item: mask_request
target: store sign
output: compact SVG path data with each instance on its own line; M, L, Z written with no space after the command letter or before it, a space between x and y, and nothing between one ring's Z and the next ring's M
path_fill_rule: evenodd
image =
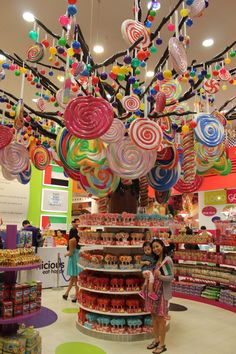
M227 204L236 204L236 189L230 189L232 190L227 190Z
M204 203L206 206L211 205L222 205L227 204L227 198L226 191L224 190L218 190L216 191L212 191L204 192Z
M202 209L202 214L205 216L212 216L216 214L217 213L217 209L215 207L211 206L207 206Z

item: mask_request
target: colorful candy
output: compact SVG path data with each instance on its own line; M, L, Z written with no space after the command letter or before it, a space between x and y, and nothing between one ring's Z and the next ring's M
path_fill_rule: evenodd
M63 85L63 94L62 101L64 105L67 105L69 103L70 99L70 95L72 83L71 78L71 74L67 71L65 79Z
M71 145L76 138L74 135L70 134L66 128L62 128L59 132L56 139L56 151L63 166L63 167L69 171L73 170L73 172L78 173L80 169L78 165L77 168L72 168L72 167L68 162L67 155Z
M173 141L175 136L175 132L173 128L172 127L172 123L170 117L161 117L160 121L159 119L160 124L163 134L163 138L164 138L168 141Z
M219 74L219 78L223 81L229 81L231 79L231 75L229 71L224 68L222 68L221 70L220 68Z
M31 152L30 157L33 164L38 170L45 170L50 163L51 159L51 155L49 151L45 146L41 145L34 147Z
M207 162L216 161L218 160L220 156L224 153L225 147L223 143L220 144L214 147L210 147L199 143L196 143L195 146L195 150L199 158Z
M23 171L18 174L17 179L21 184L28 184L31 178L32 168L31 170L31 165L30 160L27 167L24 171Z
M160 152L157 152L156 162L164 169L172 169L177 166L178 160L178 153L174 144L170 144L169 142Z
M172 112L183 113L189 111L189 106L185 103L177 103L170 106L167 106L165 112L169 113ZM170 118L173 123L175 123L180 126L183 119L186 118L188 119L188 116L184 115L186 116L171 115Z
M193 181L189 182L185 182L181 177L175 185L174 187L175 189L176 190L181 193L191 193L197 191L201 185L203 181L203 177L198 175L196 175Z
M65 166L64 169L64 170L67 176L72 179L76 181L81 182L81 176L82 176L80 172L81 171L78 171L76 172L66 168ZM83 186L82 188L84 189Z
M189 133L183 134L182 142L183 140L183 162L182 166L183 174L183 180L188 183L194 181L196 173L195 153L194 150L194 133L193 129L189 129Z
M17 104L15 116L14 122L14 126L16 130L20 130L24 125L24 106L23 101L24 100L20 99Z
M214 116L220 121L223 126L226 126L227 124L227 120L225 116L222 112L216 111L215 111L211 114Z
M125 137L117 143L113 143L108 146L107 151L107 157L108 163L112 171L119 176L124 178L131 179L135 179L140 177L146 175L149 170L153 167L156 159L156 153L152 151L147 151L139 149L131 140L129 137Z
M56 99L60 107L64 109L66 108L67 104L64 104L63 101L63 89L59 89L56 94ZM77 93L76 92L70 91L70 100L71 100L77 96Z
M148 205L148 185L147 178L148 177L144 176L140 178L139 183L139 187L140 193L139 191L140 199L140 206L143 207L147 207Z
M197 174L206 176L207 175L215 174L226 175L230 173L232 168L232 164L230 160L227 157L225 153L216 161L214 162L206 162L202 160L197 157L196 161L197 169Z
M196 128L194 130L196 139L201 143L207 146L212 147L219 145L223 140L224 138L224 128L220 121L218 120L213 116L209 114L203 113L199 113L201 114L196 115L194 119L194 120L197 124Z
M0 125L0 149L1 149L8 145L12 141L13 137L13 133L12 129L6 126L2 125Z
M185 74L185 73L187 70L188 65L187 62L187 57L185 48L182 42L180 42L178 38L174 37L173 37L169 39L169 46L168 44L169 49L169 53L172 64L175 70L178 74Z
M180 97L182 92L182 88L179 82L175 79L176 80L164 80L161 82L161 86L160 91L164 93L166 97L166 103L169 104L175 103L179 98Z
M108 203L109 199L106 195L105 197L102 197L98 198L97 202L98 206L98 213L107 213L108 211Z
M140 37L143 37L142 41L137 45L138 48L143 47L141 48L146 48L149 46L150 42L150 36L148 31L146 27L140 22L130 19L126 19L122 24L121 29L122 35L126 42L132 44L136 42Z
M208 93L210 94L214 94L218 92L220 87L220 83L215 79L208 79L210 80L206 80L203 86L204 90Z
M109 167L109 166L104 165L97 168L96 167L91 169L90 172L84 175L81 175L81 182L83 187L88 193L98 197L102 197L106 196L115 191L119 184L120 180L120 178L114 174L113 173Z
M122 104L125 110L127 111L134 112L138 110L140 106L140 101L138 96L134 95L129 95L131 96L125 96L122 100Z
M206 7L206 1L204 0L194 0L192 4L189 8L189 16L192 18L201 16L201 15Z
M94 139L99 137L106 133L110 127L113 121L114 117L112 106L104 99L100 97L86 96L80 96L70 101L65 110L64 117L65 124L69 132L73 134L82 139Z
M156 100L155 109L156 112L161 113L164 111L166 104L166 96L164 92L158 92L156 96Z
M35 43L34 45L30 46L27 52L27 57L30 62L36 63L40 61L43 58L44 54L44 48L45 48L43 44L39 43Z
M3 167L5 169L10 173L16 175L25 170L27 167L29 163L29 158L27 149L22 145L18 143L14 142L11 143L0 150L0 163Z
M110 143L117 142L122 139L125 133L125 129L124 125L121 120L117 119L119 118L114 118L114 119L111 126L104 135L101 136L100 139L105 142L109 144Z
M156 190L161 191L166 191L172 188L177 182L180 176L181 171L180 164L178 164L176 168L169 170L164 169L159 165L157 165L151 169L151 170L147 175L147 179L150 186Z
M171 188L170 190L164 191L159 191L155 190L155 198L157 202L157 203L162 204L163 204L167 203L171 195Z
M142 149L147 150L158 150L159 147L162 141L163 136L162 131L159 125L153 121L149 119L145 118L138 118L132 122L129 130L129 134L132 140L136 145Z

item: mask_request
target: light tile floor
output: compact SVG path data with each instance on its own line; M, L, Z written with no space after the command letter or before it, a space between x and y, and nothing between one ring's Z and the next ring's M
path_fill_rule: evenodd
M236 314L228 311L211 306L187 300L173 298L172 302L184 305L188 307L188 311L182 312L170 312L171 318L170 329L168 333L166 342L168 350L167 353L174 354L236 354ZM40 329L43 341L43 354L54 354L57 346L63 342L78 341L85 342L96 345L104 349L107 354L118 354L122 353L129 354L136 354L153 353L145 349L149 341L123 343L113 342L96 339L82 334L76 329L75 323L77 316L76 314L66 314L61 311L64 308L78 307L78 305L62 299L63 291L44 290L43 295L43 305L55 311L58 315L58 320L53 325Z

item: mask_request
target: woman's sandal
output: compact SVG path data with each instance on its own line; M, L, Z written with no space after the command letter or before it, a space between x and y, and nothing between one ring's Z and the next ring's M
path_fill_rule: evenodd
M159 343L159 342L154 341L146 347L148 348L146 349L153 349L157 347L158 347Z
M160 354L166 351L167 351L167 349L165 345L163 346L157 346L156 349L151 353L156 354Z
M66 294L62 295L62 297L65 301L66 300L68 299L68 295L64 295Z

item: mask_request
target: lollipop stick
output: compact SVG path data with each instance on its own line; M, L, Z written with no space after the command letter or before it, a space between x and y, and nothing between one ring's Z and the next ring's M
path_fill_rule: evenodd
M178 25L179 27L178 21L179 23L178 18L178 10L176 10L175 13L175 26L176 38L179 38L179 28Z
M24 89L25 75L26 74L22 73L21 88L20 94L20 98L23 100ZM23 64L23 69L24 67L24 62Z

